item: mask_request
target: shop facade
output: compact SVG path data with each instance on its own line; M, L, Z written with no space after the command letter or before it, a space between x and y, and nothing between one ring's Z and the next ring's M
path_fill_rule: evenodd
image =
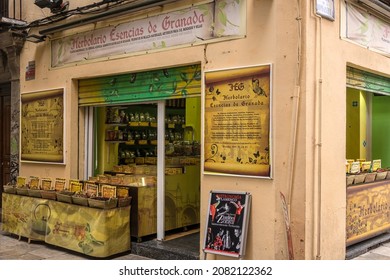
M25 2L26 20L34 23L28 33L47 36L42 43L25 42L20 56L21 126L21 141L19 174L26 177L88 179L105 175L115 176L114 180L128 180L141 186L130 191L138 210L136 219L145 223L129 229L136 238L153 233L163 241L169 229L197 225L200 229L199 245L203 248L206 231L206 219L210 213L209 198L211 191L246 192L251 194L251 205L247 226L245 259L344 259L347 245L347 200L345 168L347 149L347 113L348 71L353 68L389 79L390 65L388 44L383 40L385 48L366 47L345 32L351 5L366 9L355 1L131 1L125 5L103 4L113 7L90 15L78 15L47 24L40 20L42 11L51 12ZM42 116L49 122L36 131L52 134L39 137L24 129L23 123L33 126L27 105L48 101L54 108L49 115ZM92 4L87 1L70 1L68 11ZM118 174L127 175L124 169L133 164L135 176L117 178ZM207 259L220 259L226 257L207 253ZM383 21L384 30L390 26L382 14L377 16Z

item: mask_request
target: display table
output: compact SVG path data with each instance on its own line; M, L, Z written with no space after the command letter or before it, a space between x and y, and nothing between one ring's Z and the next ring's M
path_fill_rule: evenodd
M390 228L390 180L382 180L373 182L347 186L346 232L346 245L348 246L381 234L389 230Z
M199 215L200 211L200 197L199 193L200 187L200 165L194 165L192 166L186 166L184 173L165 177L165 231L177 229L200 224L200 219ZM136 237L139 242L143 237L153 235L157 233L157 187L141 187L129 187L129 194L132 198L131 207L131 236Z
M25 237L31 240L40 240L50 244L71 250L91 256L101 258L128 251L131 249L130 231L130 206L110 209L100 209L81 206L50 200L4 193L2 195L2 213L3 231Z

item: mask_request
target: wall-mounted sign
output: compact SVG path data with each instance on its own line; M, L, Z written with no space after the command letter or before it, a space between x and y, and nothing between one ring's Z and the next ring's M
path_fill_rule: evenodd
M217 0L207 4L195 5L186 9L171 12L154 16L149 16L143 19L119 24L102 28L87 32L77 34L52 41L52 66L55 67L74 62L87 60L115 55L121 55L135 52L161 49L186 44L202 43L210 39L232 36L243 35L244 23L242 12L245 1L229 0Z
M347 39L366 48L378 51L386 55L390 55L390 23L364 10L346 2L343 10L342 10L345 15L345 21L343 24L342 37ZM362 84L364 84L366 80L362 79ZM342 5L345 1L341 1ZM375 75L371 76L375 79ZM370 75L367 76L371 79Z
M335 11L334 0L316 0L316 14L317 14L325 18L329 19L333 21L335 20Z
M209 208L207 218L204 243L203 249L204 253L209 253L222 255L241 258L245 253L247 231L251 200L251 196L249 193L241 192L210 191Z
M271 65L266 65L214 71L205 73L206 88L205 101L204 171L211 174L218 174L263 177L271 177L270 119L271 101Z
M52 90L22 94L21 99L21 160L26 161L54 163L64 163L64 102L63 89Z
M33 80L35 79L35 75L36 71L35 61L29 61L28 64L27 68L26 66L25 79L26 81Z

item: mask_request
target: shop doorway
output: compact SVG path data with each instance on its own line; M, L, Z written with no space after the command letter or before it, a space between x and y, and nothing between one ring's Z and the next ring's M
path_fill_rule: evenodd
M82 113L85 117L85 165L84 178L113 183L120 181L124 182L132 199L131 216L131 236L139 242L152 237L160 241L166 240L166 236L175 231L185 230L196 226L199 234L200 214L200 150L201 128L201 64L195 64L133 73L79 80L79 106L85 109ZM195 244L199 247L199 236ZM117 184L117 190L121 190L121 186Z
M1 145L0 154L0 160L1 164L0 171L1 169L0 182L0 198L3 190L3 185L4 185L10 182L10 138L11 116L11 102L10 87L6 85L0 85L0 132L1 130L0 137L0 147ZM1 201L0 199L0 209L1 207Z
M376 237L390 230L390 210L389 206L390 190L390 149L388 143L390 132L390 115L389 111L390 101L390 83L388 78L347 66L346 113L346 177L346 243L347 251L355 245Z
M139 242L153 238L164 240L169 235L189 230L193 233L199 231L200 217L200 97L185 98L165 100L156 103L130 103L112 106L101 106L92 108L93 128L91 138L92 144L92 161L91 170L88 175L89 179L100 181L117 186L117 190L126 189L132 198L131 231L132 237Z

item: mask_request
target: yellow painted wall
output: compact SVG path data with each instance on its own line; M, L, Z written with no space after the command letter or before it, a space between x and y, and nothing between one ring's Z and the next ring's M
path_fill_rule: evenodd
M351 88L347 88L347 95L346 112L347 116L346 131L346 159L369 159L370 135L369 115L370 101L370 97L366 92L359 90Z
M347 118L346 128L346 159L356 159L361 158L360 155L360 122L360 94L358 90L349 88L347 89L346 114L347 112L346 120Z

